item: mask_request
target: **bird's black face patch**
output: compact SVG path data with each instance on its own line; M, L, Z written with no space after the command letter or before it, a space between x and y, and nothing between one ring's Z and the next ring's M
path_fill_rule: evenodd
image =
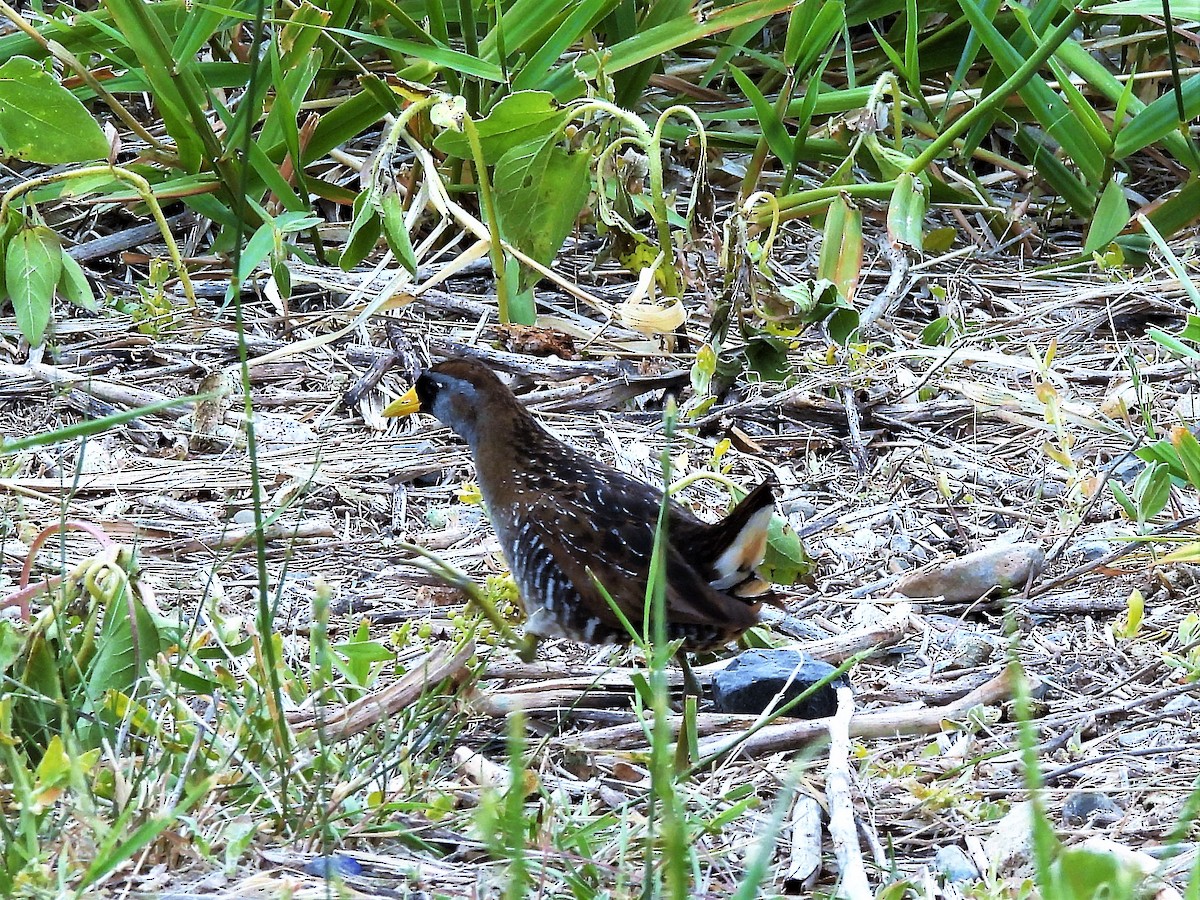
M432 412L434 402L442 385L435 378L427 373L421 375L416 382L415 388L422 412Z

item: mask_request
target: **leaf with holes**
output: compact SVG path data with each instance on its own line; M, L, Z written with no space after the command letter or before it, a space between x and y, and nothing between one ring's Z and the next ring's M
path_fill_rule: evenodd
M591 189L589 173L591 158L586 152L567 153L552 136L528 142L506 152L496 163L493 181L497 213L503 237L540 263L549 264L574 225Z
M49 165L102 159L108 156L109 144L100 127L76 97L39 64L26 57L14 57L0 66L0 158L11 157Z
M503 98L487 115L476 124L485 165L498 165L502 157L520 146L542 141L555 134L566 119L567 111L561 107L550 93L542 91L521 91ZM472 159L472 154L468 139L463 132L445 131L434 142L435 147L451 156L463 159Z

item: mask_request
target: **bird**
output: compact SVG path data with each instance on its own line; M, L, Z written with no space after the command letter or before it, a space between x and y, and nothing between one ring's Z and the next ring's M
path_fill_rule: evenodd
M454 358L437 363L420 374L411 390L384 408L384 416L399 417L429 412L466 442L475 467L478 487L519 595L527 639L562 638L589 644L625 644L633 638L604 595L604 590L629 623L639 630L644 620L649 569L663 497L662 491L590 456L549 433L488 366L472 358ZM681 652L711 651L732 642L758 621L761 603L771 586L758 571L765 557L769 524L776 508L770 481L762 481L716 523L706 523L672 499L667 502L665 616L667 641L678 641L687 687L700 693Z

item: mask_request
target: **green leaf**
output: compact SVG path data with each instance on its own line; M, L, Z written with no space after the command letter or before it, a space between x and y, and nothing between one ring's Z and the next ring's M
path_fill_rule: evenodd
M71 303L84 309L93 312L97 311L98 306L88 278L79 263L65 251L61 255L61 273L57 287L58 292Z
M759 568L764 576L772 583L785 586L792 585L811 574L814 567L813 561L807 554L799 537L782 516L774 515L768 529L767 548L763 563Z
M496 165L501 157L515 148L557 133L568 114L555 100L552 94L544 91L524 91L511 94L500 101L485 118L475 123L486 166ZM472 159L472 154L467 137L463 132L445 131L433 142L438 149L459 159Z
M910 173L902 171L896 179L896 184L887 213L887 229L889 240L894 246L912 248L918 252L922 251L922 236L926 210L926 196L923 183Z
M25 635L19 631L15 623L7 619L0 619L0 675L6 675L15 662L19 659L25 643Z
M1171 472L1165 464L1155 464L1147 467L1136 479L1133 490L1138 504L1139 521L1147 521L1162 511L1168 501L1171 484Z
M343 271L348 271L363 261L374 248L381 234L382 222L372 203L368 202L369 191L365 190L356 197L353 207L354 217L339 264Z
M1127 599L1127 607L1123 615L1118 618L1113 627L1113 633L1115 637L1128 639L1136 637L1140 630L1144 616L1144 597L1139 590L1134 589Z
M409 233L405 223L404 211L399 196L393 191L387 191L380 201L384 236L390 248L397 259L409 273L415 276L417 271L417 262Z
M512 90L519 91L542 86L548 73L553 71L562 55L572 46L587 36L588 26L604 12L615 4L615 0L603 0L599 2L580 2L562 5L569 11L552 35L540 42L536 50L524 63L512 81ZM506 19L517 3L504 14ZM512 34L505 33L506 44Z
M113 689L133 696L137 681L144 675L146 663L162 650L156 620L127 583L123 588L104 598L104 614L97 642L98 651L87 673L85 696L95 706L101 706L106 691Z
M439 46L410 40L390 38L368 32L337 28L325 28L327 34L336 34L382 48L410 56L487 81L502 83L505 79L504 71L500 67L469 54Z
M836 286L840 295L847 300L852 300L860 276L863 257L862 210L851 203L846 194L838 194L830 203L825 223L823 238L818 260L818 277L827 280Z
M1116 140L1113 151L1113 159L1123 159L1179 130L1178 98L1182 100L1185 118L1189 120L1200 114L1200 75L1194 75L1182 83L1177 100L1175 90L1169 90L1156 99L1134 117L1121 131Z
M5 283L13 303L15 316L21 333L33 347L42 343L45 330L50 321L53 295L62 270L62 249L57 235L46 226L36 226L19 231L9 243L5 257Z
M509 150L496 163L493 181L496 210L503 236L539 263L549 264L574 226L577 217L587 200L591 187L589 172L592 157L584 151L569 153L559 147L552 136L532 141ZM535 283L540 275L531 276Z
M923 329L919 339L921 344L927 346L934 346L940 343L950 327L950 318L946 316L941 316L931 322Z
M1111 178L1102 193L1094 216L1088 231L1083 251L1088 254L1098 251L1107 246L1124 228L1129 220L1129 211L1122 187L1116 178Z
M731 65L728 70L746 97L750 100L755 112L761 129L773 154L785 165L791 165L794 143L774 107L759 90L756 84L735 65Z
M26 57L15 57L0 65L0 158L9 157L49 165L105 159L110 146L100 127L74 95L63 87L39 64Z
M1185 327L1178 335L1179 338L1195 342L1200 342L1200 316L1193 314L1188 314Z
M155 15L154 8L159 4L148 4L141 0L106 0L105 8L111 15L120 35L134 53L141 68L129 72L143 82L142 89L153 93L156 108L176 146L182 166L187 171L195 172L200 170L206 143L214 150L218 141L203 113L206 100L205 89L192 69L179 69L176 60L172 57L167 25Z
M1170 440L1184 471L1187 481L1194 488L1200 491L1200 443L1190 429L1182 426L1174 426L1171 431Z
M1063 99L1051 89L1043 78L1034 74L1017 90L1028 108L1048 134L1061 146L1091 184L1097 183L1104 169L1103 156ZM1008 77L1025 62L1024 56L1002 35L984 9L971 0L957 0L960 6L1001 70Z
M1109 479L1108 484L1109 488L1112 493L1114 498L1131 521L1137 521L1137 510L1132 500L1125 491L1120 483L1114 479Z
M747 364L748 371L758 376L759 380L775 382L782 381L793 373L787 355L787 344L779 339L763 335L759 335L748 340L743 350Z

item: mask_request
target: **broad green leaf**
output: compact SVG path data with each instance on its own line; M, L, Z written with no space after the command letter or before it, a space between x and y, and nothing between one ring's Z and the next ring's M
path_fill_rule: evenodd
M374 248L381 234L382 222L373 204L368 201L368 191L362 191L356 199L353 208L354 217L339 264L344 271L348 271L361 262Z
M951 322L948 316L941 316L929 323L922 331L919 339L921 344L928 346L935 346L941 343L944 336L949 332Z
M1137 521L1137 510L1135 504L1118 481L1114 479L1110 479L1108 483L1109 488L1112 493L1114 498L1130 520Z
M572 229L591 189L590 170L591 156L584 152L567 153L551 138L538 139L514 148L503 155L495 166L493 181L497 214L503 236L541 264L549 264ZM532 285L524 283L523 290ZM532 276L535 282L541 276Z
M245 244L240 254L237 275L234 283L239 286L245 283L258 266L268 258L276 247L276 229L274 223L268 222L258 227L255 232ZM228 295L231 299L234 288L231 284Z
M146 663L157 655L162 649L157 625L153 616L127 582L119 589L95 601L104 603L103 618L97 644L98 651L87 673L85 695L93 706L100 707L106 691L115 690L132 695L138 682L144 674Z
M894 246L908 247L920 252L922 248L922 236L926 210L926 197L923 183L912 174L905 172L898 176L895 189L887 211L887 229L889 240Z
M780 339L760 334L750 339L746 344L743 351L747 364L748 371L756 375L760 381L781 382L792 374L793 370L787 356L787 343Z
M98 309L96 299L87 276L78 262L64 251L61 255L61 272L57 288L59 293L71 303L84 309L93 312Z
M62 271L62 253L60 241L55 233L46 226L36 226L19 231L9 243L5 257L5 283L12 302L19 330L32 346L40 345L51 316L53 294Z
M77 99L36 62L23 56L7 60L0 68L0 158L15 158L48 165L104 159L108 155L109 146L101 128Z
M787 522L780 515L774 515L768 529L767 551L760 569L770 582L784 586L793 585L812 573L814 566L799 537Z
M1152 464L1140 473L1134 484L1134 495L1138 505L1139 521L1147 521L1162 511L1168 501L1171 484L1170 469L1164 464Z
M0 619L0 675L7 675L15 662L19 659L26 640L25 635L18 630L18 626L13 621L6 619Z
M496 165L502 156L517 147L554 135L566 119L567 111L561 107L550 93L543 91L526 91L508 95L498 103L485 118L475 123L486 166ZM464 132L444 131L434 142L436 147L449 155L462 159L472 159L471 148Z
M1200 342L1200 316L1188 313L1186 321L1186 324L1183 330L1179 333L1178 338L1195 342Z
M1175 426L1171 428L1170 441L1177 454L1186 476L1187 481L1194 488L1200 491L1200 443L1190 429L1182 426Z
M1102 193L1094 216L1088 231L1083 251L1089 254L1105 247L1122 231L1129 221L1129 210L1121 184L1114 178L1109 181Z
M417 262L409 233L405 223L404 211L399 196L393 191L387 191L381 199L379 205L382 218L383 232L390 248L397 259L409 273L416 276Z

